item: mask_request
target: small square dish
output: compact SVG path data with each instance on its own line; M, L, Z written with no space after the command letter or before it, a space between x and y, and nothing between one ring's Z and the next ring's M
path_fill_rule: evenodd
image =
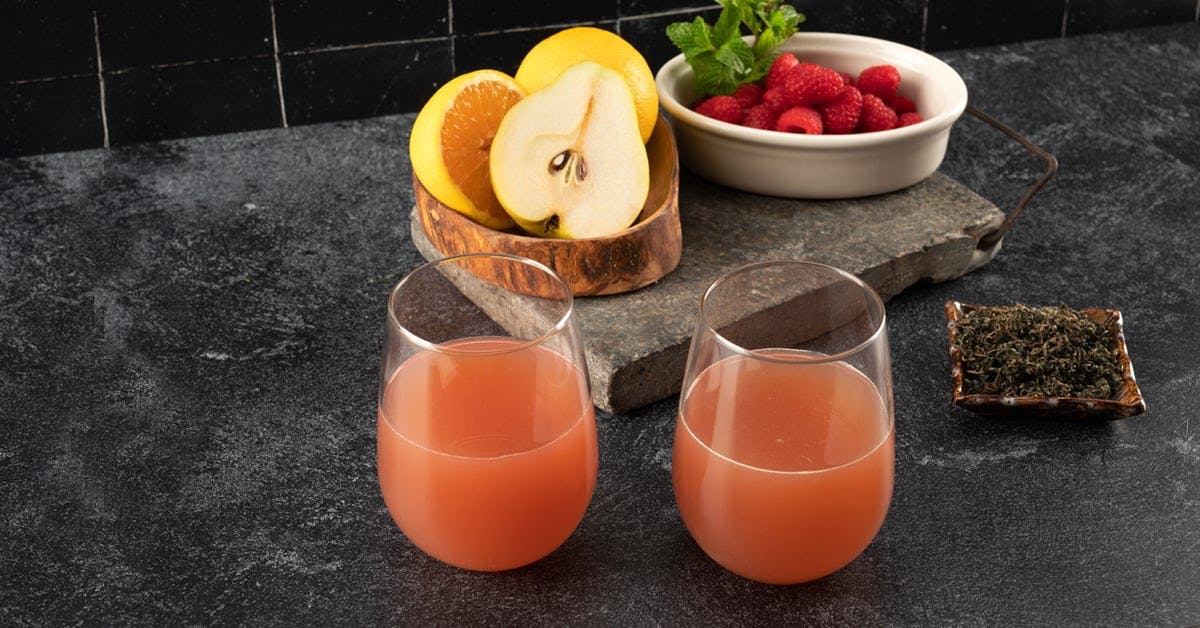
M951 300L944 303L948 322L948 335L950 351L951 372L953 379L952 401L955 405L982 415L1008 417L1047 418L1078 420L1114 420L1133 416L1146 412L1146 405L1136 381L1124 338L1122 317L1119 310L1101 309L1083 309L1074 311L1104 327L1108 339L1112 342L1121 371L1120 384L1113 398L1101 398L1062 396L1009 396L997 394L964 394L964 358L958 342L959 328L967 314L988 306L966 304Z

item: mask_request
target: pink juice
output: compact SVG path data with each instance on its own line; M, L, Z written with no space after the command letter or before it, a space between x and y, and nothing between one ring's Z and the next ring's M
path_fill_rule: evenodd
M700 374L685 394L678 419L673 455L673 479L679 511L694 539L714 560L736 573L765 583L796 583L816 579L836 571L857 557L876 535L886 515L892 493L894 466L894 429L886 407L873 383L852 367L840 362L795 364L735 357L717 362Z
M415 545L442 561L468 569L493 571L518 567L541 559L565 541L581 521L594 489L598 464L594 411L582 371L559 354L538 345L491 356L426 352L405 361L386 384L378 417L378 473L384 499L398 526ZM517 347L519 342L507 339L475 339L453 344L456 350L493 350Z

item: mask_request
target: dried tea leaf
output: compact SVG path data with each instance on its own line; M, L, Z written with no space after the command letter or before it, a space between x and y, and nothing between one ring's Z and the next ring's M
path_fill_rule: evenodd
M963 371L963 393L1026 397L1065 397L1107 399L1118 398L1122 388L1122 371L1116 346L1106 326L1066 307L1032 307L1019 305L983 307L965 313L958 323L955 343L960 352Z

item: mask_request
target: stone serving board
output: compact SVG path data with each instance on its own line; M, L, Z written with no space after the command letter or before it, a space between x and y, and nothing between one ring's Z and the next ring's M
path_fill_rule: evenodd
M984 251L977 248L980 238L1000 227L1005 215L998 208L963 185L938 172L912 187L888 194L857 199L808 201L759 196L719 186L683 172L680 185L680 209L684 247L678 268L656 283L626 294L576 298L577 319L585 341L594 400L599 408L618 414L678 393L700 298L709 285L721 275L744 264L771 259L802 259L825 263L856 274L879 291L885 300L920 281L939 282L957 278L989 262L1000 246ZM443 256L427 239L415 214L410 217L413 242L427 260ZM755 319L778 326L779 318L765 316Z

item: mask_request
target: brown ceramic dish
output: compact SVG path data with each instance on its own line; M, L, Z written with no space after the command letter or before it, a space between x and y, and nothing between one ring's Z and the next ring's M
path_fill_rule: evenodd
M678 203L679 169L674 135L665 119L661 115L646 146L650 165L650 190L642 211L632 226L612 236L572 240L541 238L525 235L516 229L503 231L491 229L475 222L437 201L414 176L413 181L418 217L429 242L445 256L479 252L497 252L517 255L536 260L548 266L567 282L575 295L601 295L627 292L651 284L674 270L681 258L682 240Z
M963 394L963 379L962 358L955 344L958 323L965 314L983 306L947 301L944 306L948 319L948 330L953 387L952 396L955 405L979 414L1006 417L1055 418L1078 420L1110 420L1126 418L1146 412L1146 405L1136 382L1131 361L1129 357L1123 332L1123 322L1120 311L1105 309L1085 309L1077 311L1097 323L1106 324L1115 345L1123 372L1121 393L1117 399L1099 399L1064 397L1011 397L983 394Z

